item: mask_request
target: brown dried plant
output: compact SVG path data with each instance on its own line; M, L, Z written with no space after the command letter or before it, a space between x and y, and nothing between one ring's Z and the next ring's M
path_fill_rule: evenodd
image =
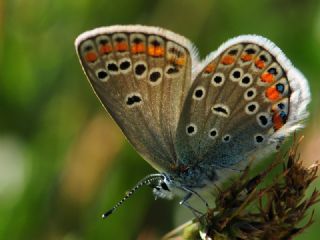
M224 190L218 192L215 202L215 207L199 218L189 222L177 229L166 235L164 239L188 240L203 239L221 240L226 239L235 239L239 240L244 239L263 239L274 240L291 239L295 236L300 234L313 223L313 218L314 210L309 214L306 213L312 206L320 200L320 193L316 188L310 196L306 197L306 191L310 185L317 177L318 163L307 168L303 165L297 150L302 138L294 142L287 153L281 157L277 157L275 161L265 170L253 177L249 175L249 167L247 167L238 180L234 182ZM266 178L278 165L283 165L281 173L277 175L271 183L263 187L260 185L265 184ZM301 226L301 221L307 218L307 223Z

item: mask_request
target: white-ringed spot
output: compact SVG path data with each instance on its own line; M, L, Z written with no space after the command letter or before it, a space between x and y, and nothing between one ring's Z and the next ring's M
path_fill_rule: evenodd
M127 96L125 99L125 104L130 108L137 106L141 104L142 104L142 98L140 94L138 93L132 93L128 95Z
M210 108L213 113L214 114L224 117L229 117L230 113L230 109L225 105L223 104L216 104Z
M186 133L188 136L192 136L196 134L197 132L197 126L195 124L191 123L187 125L186 128Z
M202 100L204 97L206 92L204 87L200 86L196 88L193 93L193 99L198 100Z
M96 73L97 78L102 82L107 82L110 77L106 70L102 68L98 69L97 69L95 73Z
M253 83L253 79L251 74L246 73L241 79L239 82L239 85L243 87L248 87Z
M254 136L254 140L255 144L262 144L263 143L265 139L263 135L261 134L257 134L255 135Z
M248 89L247 89L244 94L244 99L248 101L249 101L255 98L257 94L256 88L252 87Z
M218 130L215 128L213 128L209 130L208 134L209 138L214 139L216 139L218 136Z
M231 138L231 135L229 134L227 134L222 137L222 141L223 143L227 143L230 142Z
M172 65L170 64L166 66L165 69L165 74L167 78L174 78L178 76L181 72L178 66Z
M257 114L256 118L258 123L260 127L266 128L270 126L272 121L271 122L271 118L270 114L269 114L265 112L260 112L262 113Z
M124 58L119 61L119 65L120 71L124 74L126 74L131 71L131 59L127 58Z
M222 86L225 81L225 77L223 73L219 72L217 73L215 73L212 78L211 80L211 84L212 84L216 87Z
M134 73L136 77L136 78L141 79L146 77L147 71L148 71L146 62L144 61L139 61L135 63L133 69L134 67Z
M119 68L116 61L112 60L111 60L106 63L106 67L108 71L109 74L112 75L118 75L119 73Z
M149 73L148 81L150 85L155 86L159 84L162 80L163 76L163 72L162 68L152 68Z
M232 81L236 82L240 80L243 74L243 70L240 68L236 68L231 71L229 76Z
M256 102L252 102L248 103L245 107L245 112L250 115L251 115L255 114L258 110L259 108L259 104Z

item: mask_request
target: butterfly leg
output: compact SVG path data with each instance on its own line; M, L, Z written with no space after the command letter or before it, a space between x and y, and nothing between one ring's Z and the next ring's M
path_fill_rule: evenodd
M187 200L192 196L192 194L196 195L205 205L208 209L209 208L209 204L207 202L200 194L195 191L194 191L191 189L184 187L182 188L189 193L190 194L191 194ZM189 194L185 195L188 196L188 195Z
M179 204L184 206L191 210L195 217L198 217L203 215L203 213L197 210L191 206L188 202L188 201L191 197L193 194L192 192L188 192L185 196L179 203Z
M185 201L186 202L191 198L192 194L191 192L188 192L184 197L179 203L180 205L184 205Z

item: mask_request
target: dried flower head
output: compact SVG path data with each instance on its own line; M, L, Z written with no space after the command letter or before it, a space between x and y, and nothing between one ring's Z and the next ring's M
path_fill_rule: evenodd
M279 157L265 170L253 177L249 175L249 167L247 167L238 180L224 190L218 193L216 199L216 205L213 209L209 209L205 215L188 223L165 236L165 239L211 239L215 240L230 239L289 239L301 233L313 223L313 210L309 217L309 219L305 225L301 226L299 224L303 219L307 217L307 210L320 200L320 195L319 191L315 189L309 198L305 196L307 189L316 178L318 164L314 164L308 168L304 167L297 151L300 141L295 141L287 153L283 157ZM263 187L261 183L265 183L266 176L276 169L274 168L282 164L283 165L281 173L275 178L271 184Z

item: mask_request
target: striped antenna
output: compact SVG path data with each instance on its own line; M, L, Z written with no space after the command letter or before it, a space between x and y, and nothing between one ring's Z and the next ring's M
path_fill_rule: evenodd
M163 174L150 174L138 182L130 191L126 193L125 197L118 202L115 206L108 211L102 215L102 218L106 218L110 215L120 206L128 199L130 198L132 194L136 192L139 188L145 185L150 185L156 182L157 183L161 180L165 179Z

